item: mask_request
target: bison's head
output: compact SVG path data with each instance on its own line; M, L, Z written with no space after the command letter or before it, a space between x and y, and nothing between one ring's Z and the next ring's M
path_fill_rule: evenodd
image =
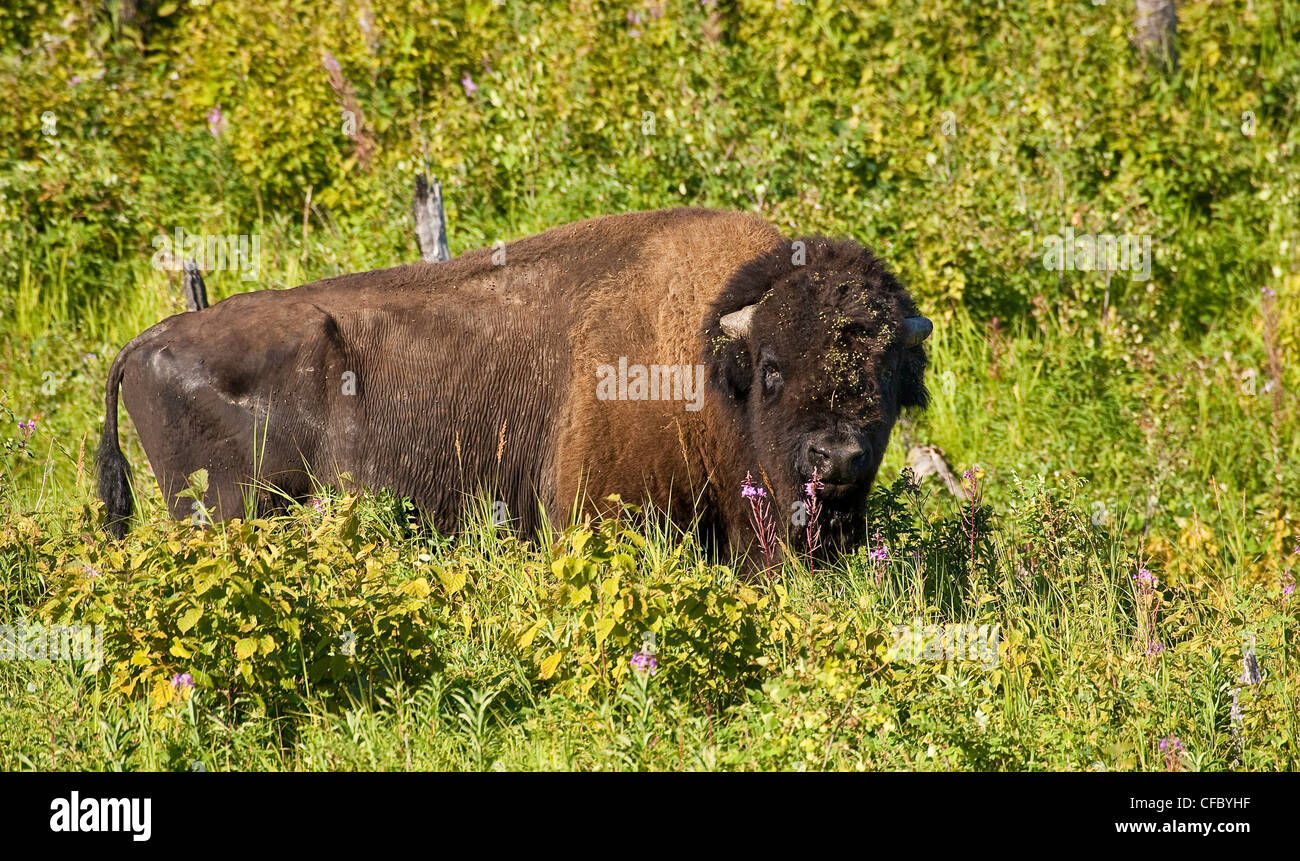
M922 379L927 360L922 344L932 328L897 279L866 248L854 242L815 238L785 243L737 271L705 320L704 334L710 386L723 403L723 412L737 427L744 451L736 453L755 476L774 492L774 516L787 520L814 475L821 481L821 541L829 548L845 549L863 540L865 502L882 459L892 427L904 406L925 406L928 396Z

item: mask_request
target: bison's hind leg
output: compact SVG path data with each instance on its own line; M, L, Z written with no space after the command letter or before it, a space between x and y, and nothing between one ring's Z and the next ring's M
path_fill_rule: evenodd
M168 344L138 350L125 370L122 396L136 426L171 515L178 518L223 520L281 509L291 501L307 499L312 483L303 464L303 455L293 443L291 429L299 422L292 406L263 393L234 391L227 376L218 373L202 358ZM199 470L207 470L207 487L200 501L184 495L190 476Z

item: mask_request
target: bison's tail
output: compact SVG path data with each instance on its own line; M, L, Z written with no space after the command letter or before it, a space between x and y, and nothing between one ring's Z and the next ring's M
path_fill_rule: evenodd
M124 538L133 508L133 500L129 477L129 465L120 447L118 437L118 394L123 372L124 359L133 351L136 341L132 341L120 351L111 366L107 380L105 421L96 456L98 476L98 494L104 502L107 516L106 526L109 534L118 539Z

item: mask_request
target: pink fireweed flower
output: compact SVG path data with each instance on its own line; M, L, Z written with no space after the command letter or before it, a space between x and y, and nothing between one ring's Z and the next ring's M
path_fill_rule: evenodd
M337 60L331 52L326 52L323 59L323 66L327 71L337 73L341 71L341 66Z
M206 115L207 123L209 132L215 137L220 137L224 132L226 128L226 121L219 105L210 109Z
M888 561L889 557L888 549L886 545L882 544L868 552L868 558L873 561L883 563Z
M776 530L767 501L767 492L763 487L754 483L751 473L747 472L741 488L742 497L748 500L750 505L750 521L760 547L766 565L770 566L773 560L776 547Z
M185 693L192 689L195 685L193 678L189 673L178 674L173 675L171 684L174 689L181 693Z
M805 538L808 550L809 570L811 574L814 570L814 555L820 546L821 522L820 523L822 507L817 495L823 486L818 470L814 470L811 480L804 484L804 491L806 498L806 505Z
M463 77L461 82L467 96L471 96L478 91L479 88L473 80L469 72L466 72Z

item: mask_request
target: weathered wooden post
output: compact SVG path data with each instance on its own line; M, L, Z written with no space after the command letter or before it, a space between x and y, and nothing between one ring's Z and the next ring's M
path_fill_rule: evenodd
M422 172L416 176L413 210L416 237L422 260L426 262L444 262L450 259L446 230L446 219L440 183L435 176L429 184Z
M183 291L188 311L197 311L208 307L205 284L200 271L195 261L191 260L185 260L183 268Z
M1136 42L1139 49L1147 59L1164 64L1169 71L1177 67L1178 54L1176 42L1177 28L1177 14L1175 0L1135 0L1135 16Z

